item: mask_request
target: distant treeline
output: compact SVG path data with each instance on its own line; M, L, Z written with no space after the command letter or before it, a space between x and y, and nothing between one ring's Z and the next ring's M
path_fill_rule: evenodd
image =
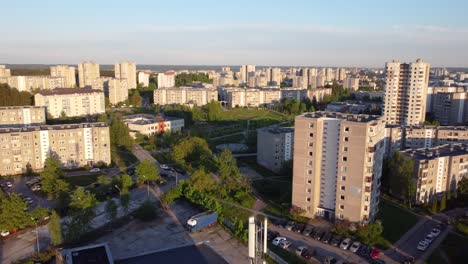
M14 76L35 76L46 75L50 75L50 68L40 68L32 69L22 68L18 68L16 69L11 69L11 75Z
M178 86L183 86L189 83L196 82L208 83L212 83L212 81L209 77L209 76L205 74L181 73L181 74L176 75L175 80L175 85Z
M19 92L16 88L10 88L8 84L2 84L4 83L0 84L0 106L13 106L32 105L34 104L33 99L33 95L27 91L23 91Z

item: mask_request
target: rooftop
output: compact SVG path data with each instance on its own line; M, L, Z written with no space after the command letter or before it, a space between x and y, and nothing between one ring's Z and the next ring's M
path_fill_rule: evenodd
M49 90L42 90L37 93L45 96L52 95L59 95L78 94L97 93L103 93L103 91L101 90L96 89L76 88L55 88L57 89Z
M0 133L13 133L37 131L52 130L60 130L73 129L82 128L103 127L107 127L107 124L102 122L97 122L99 123L89 123L71 124L49 125L43 125L15 128L10 127L8 128L0 128Z
M294 132L294 128L292 127L285 127L273 126L269 126L271 127L267 127L258 129L259 130L267 132L273 134L281 134Z
M142 125L155 123L160 122L176 120L181 120L182 118L167 117L159 114L158 115L146 114L136 114L132 115L128 115L124 116L124 122L126 123L137 124Z
M427 129L446 130L453 130L462 131L466 131L468 130L468 126L439 126L421 125L415 125L411 126L407 126L406 129Z
M69 264L97 264L95 263L104 264L113 264L114 262L110 251L107 244L98 244L70 249L65 249L60 251L60 256L62 256L64 260L64 263Z
M24 106L4 106L0 107L0 110L18 109L34 109L32 108L41 109L45 109L45 106L34 106L26 105Z
M468 144L458 143L460 144L450 144L442 145L430 148L410 149L403 151L402 152L406 155L419 160L433 159L439 157L453 156L464 155L468 154Z
M349 114L336 112L318 111L317 112L313 112L305 113L299 116L300 117L315 118L329 118L344 119L348 121L359 122L368 123L366 122L382 120L381 116L374 115L358 114Z

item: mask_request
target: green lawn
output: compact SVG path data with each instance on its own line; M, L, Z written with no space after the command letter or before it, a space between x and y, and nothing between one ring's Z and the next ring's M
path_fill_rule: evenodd
M415 225L418 220L418 217L383 200L381 200L380 205L380 209L378 217L382 222L384 230L383 233L383 237L390 242L394 243L405 233L412 227Z
M79 186L87 186L97 181L99 174L91 174L93 175L76 176L72 177L68 177L64 178L66 182L68 182L72 188Z
M286 118L282 115L274 112L272 112L266 109L255 109L237 108L233 108L235 109L224 111L222 112L221 119L225 121L234 121L250 119L258 118L260 117L273 119L278 120L283 120Z
M447 236L439 246L440 247L436 248L427 261L427 263L432 264L455 263L462 263L464 258L465 260L467 255L468 249L468 239L455 234L449 233Z

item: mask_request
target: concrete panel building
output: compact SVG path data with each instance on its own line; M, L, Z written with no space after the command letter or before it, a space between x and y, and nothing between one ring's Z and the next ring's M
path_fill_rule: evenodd
M281 69L279 68L269 68L266 70L267 84L267 85L274 86L279 86L281 83L282 78L281 77Z
M359 89L359 78L345 78L343 81L343 87L344 89L348 89L354 91L355 91Z
M104 90L106 95L109 99L110 104L115 105L116 105L123 102L128 99L128 91L129 87L128 86L127 79L120 79L112 78L108 80L107 80L105 84L104 85Z
M95 88L93 86L97 78L98 80L100 77L100 71L99 64L96 63L91 61L87 61L80 63L78 66L79 87L91 88Z
M105 112L105 105L104 92L100 90L73 88L60 88L52 90L38 92L35 96L35 106L42 106L46 107L47 113L51 115L54 119L60 117L63 112L66 116L70 117L100 114Z
M158 88L166 88L175 87L175 79L176 73L173 71L167 71L169 72L159 73L158 74Z
M438 146L447 144L462 143L468 143L468 127L464 126L409 126L405 128L405 143L404 147L412 149L426 148L430 148Z
M435 120L439 121L441 125L464 125L468 124L468 92L462 91L464 92L445 92L437 93L432 96L433 103L432 111L434 115Z
M138 84L140 84L144 87L148 87L149 85L149 79L151 72L149 71L142 71L138 72Z
M57 65L55 66L51 66L50 69L52 78L53 77L61 77L65 78L65 82L64 86L57 88L75 88L77 84L76 81L76 76L75 67L70 66L66 65ZM56 88L58 87L53 87Z
M367 223L374 220L378 210L382 164L384 149L385 123L381 117L377 116L344 114L329 112L317 112L303 114L295 118L293 180L292 205L297 206L305 210L305 216L311 218L319 216L329 219L346 219L352 222Z
M255 65L242 65L240 68L240 77L241 83L245 83L244 84L248 82L249 77L254 76L255 76Z
M465 144L450 144L429 148L425 148L413 150L407 150L402 153L414 161L414 172L416 184L416 203L427 203L436 197L438 198L446 192L454 193L458 186L459 181L464 177L468 177L468 146Z
M0 78L6 78L11 76L11 70L6 68L6 66L4 65L0 65Z
M148 136L150 135L161 134L165 132L180 132L184 127L184 119L180 118L165 117L160 115L142 114L136 114L134 115L128 115L124 117L124 123L126 124L130 131L131 136L136 137L136 133L139 133Z
M132 62L125 61L123 62L115 63L114 66L115 78L118 79L126 79L128 89L135 89L137 86L137 81L136 64Z
M411 125L415 125L422 124L425 120L427 94L430 70L430 64L419 59L415 62L411 63L402 63L395 61L386 63L385 70L386 83L385 88L385 94L383 115L388 124Z
M263 128L257 130L257 163L272 171L279 173L283 168L284 163L290 161L293 157L294 135L294 128L288 127L281 127L274 126Z
M218 93L217 89L213 88L203 88L181 87L173 87L171 88L159 88L154 91L154 104L162 105L173 104L186 104L202 106L208 103L213 100L218 101Z
M45 124L46 120L46 112L45 107L41 106L8 106L4 107L0 107L0 127L18 127L40 125Z
M12 175L24 173L29 164L33 171L41 171L44 167L44 163L47 157L54 157L58 159L64 168L73 168L91 165L101 162L109 164L111 161L109 127L104 123L86 124L50 125L25 127L21 128L0 128L0 175Z
M404 135L405 131L403 126L395 125L386 125L385 130L385 152L384 156L389 159L394 153L403 149L404 147Z

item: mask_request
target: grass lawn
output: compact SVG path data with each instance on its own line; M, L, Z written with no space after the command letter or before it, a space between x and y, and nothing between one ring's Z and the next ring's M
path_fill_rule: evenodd
M266 109L254 109L238 108L234 108L234 109L223 111L221 115L221 119L225 121L233 121L251 119L258 118L260 117L273 119L278 120L283 120L286 118L282 115L274 112L272 112Z
M447 236L439 246L440 247L436 248L427 261L427 263L431 264L454 263L462 263L464 258L466 260L466 252L468 252L468 239L455 234L449 233Z
M99 175L100 174L92 174L90 175L78 176L70 177L66 177L64 178L66 182L68 182L72 188L79 186L83 186L83 187L93 183L96 182Z
M390 242L394 243L405 233L418 222L418 217L403 210L381 199L380 206L380 210L378 215L378 219L382 221L383 227L383 237Z

